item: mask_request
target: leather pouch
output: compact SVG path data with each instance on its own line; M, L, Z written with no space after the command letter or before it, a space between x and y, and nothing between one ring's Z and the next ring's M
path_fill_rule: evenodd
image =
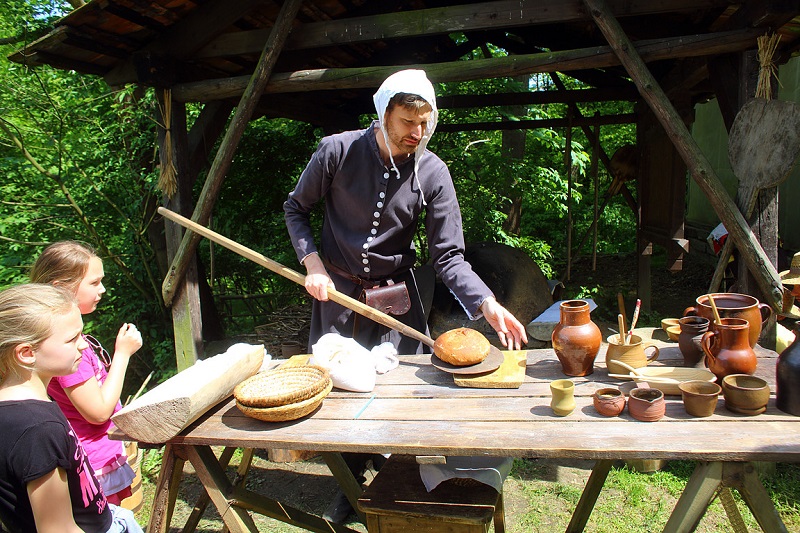
M406 313L410 310L410 300L405 281L402 282L369 289L364 289L362 295L365 304L387 314L396 315L402 315Z

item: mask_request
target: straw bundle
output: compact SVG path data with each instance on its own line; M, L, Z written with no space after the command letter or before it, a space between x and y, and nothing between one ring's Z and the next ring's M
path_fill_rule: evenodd
M174 157L171 132L171 89L164 89L164 105L161 110L164 121L163 126L165 130L164 147L161 157L161 169L157 187L171 200L177 189L176 174L177 174L174 162Z
M770 100L772 97L772 88L771 81L774 76L777 79L777 67L773 60L774 54L780 41L780 35L776 34L762 36L757 38L758 46L759 74L755 97Z

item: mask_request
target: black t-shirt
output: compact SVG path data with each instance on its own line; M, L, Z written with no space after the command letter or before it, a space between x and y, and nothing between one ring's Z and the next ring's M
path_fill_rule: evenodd
M59 467L65 469L75 522L87 533L106 532L111 525L112 517L104 494L85 453L71 427L56 403L50 401L30 400L0 401L0 497L0 517L5 527L11 532L37 532L28 495L26 485Z

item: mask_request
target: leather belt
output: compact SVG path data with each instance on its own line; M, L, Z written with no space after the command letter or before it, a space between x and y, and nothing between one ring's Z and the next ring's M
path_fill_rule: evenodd
M325 267L330 271L352 282L365 288L373 288L379 286L381 282L380 280L367 280L354 275L334 265L324 258L322 260Z

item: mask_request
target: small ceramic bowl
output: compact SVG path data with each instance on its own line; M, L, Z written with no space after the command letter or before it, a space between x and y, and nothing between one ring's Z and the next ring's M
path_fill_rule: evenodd
M770 390L768 384L764 379L754 376L746 374L731 374L723 378L722 383L722 392L725 399L725 407L730 411L742 414L751 415L756 415L764 412L770 397Z
M635 419L646 422L653 422L659 420L664 416L666 407L663 392L657 389L649 388L635 388L630 391L628 402L628 410L630 415Z
M671 325L666 328L666 332L670 340L677 343L681 332L680 325Z
M625 395L619 389L613 388L603 388L596 390L593 396L593 403L594 407L598 413L604 416L617 416L624 411L626 403Z
M681 391L684 407L687 413L693 416L700 417L712 416L716 408L718 397L722 390L720 386L715 383L704 381L687 381L679 384L678 386Z
M665 331L667 331L668 327L673 326L675 326L679 325L679 319L677 318L665 318L661 320L661 328Z

